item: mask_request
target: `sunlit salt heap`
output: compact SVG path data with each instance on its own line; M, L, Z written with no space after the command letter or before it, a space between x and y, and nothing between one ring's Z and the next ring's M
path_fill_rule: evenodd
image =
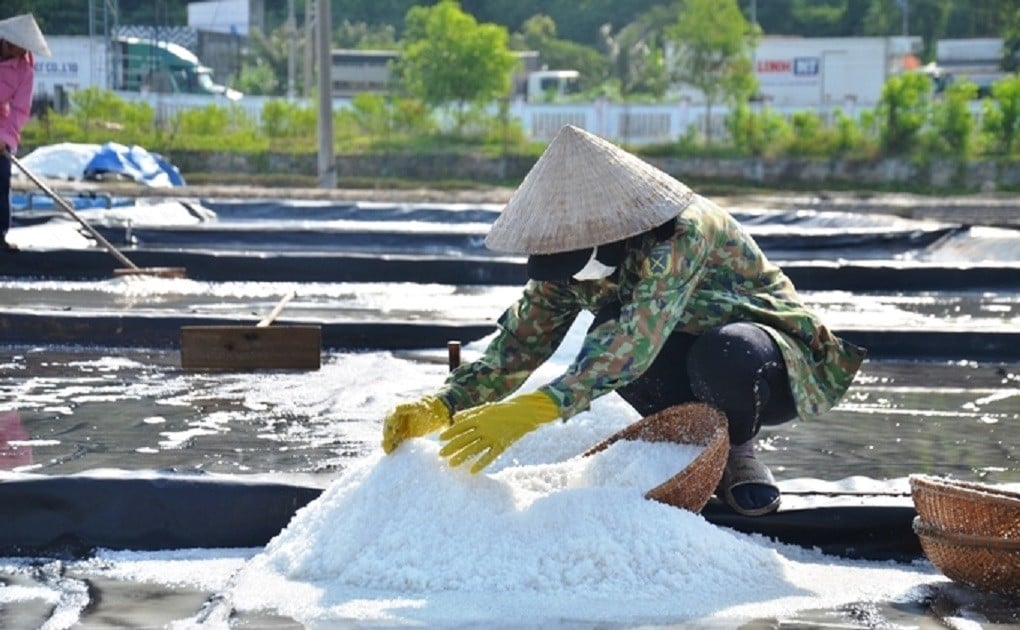
M598 454L553 464L511 467L490 475L474 475L448 467L438 456L436 442L417 440L406 444L393 456L375 459L352 471L301 512L265 550L267 565L290 579L416 593L432 591L514 592L615 597L640 590L642 597L667 597L709 583L731 599L741 591L756 591L779 570L775 551L754 545L704 521L700 516L644 499L643 493L687 466L700 449L685 445L620 442Z

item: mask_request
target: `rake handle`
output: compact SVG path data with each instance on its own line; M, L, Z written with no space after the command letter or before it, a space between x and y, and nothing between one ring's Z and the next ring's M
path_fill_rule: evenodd
M292 291L285 295L284 295L271 312L258 323L255 327L267 327L275 320L282 311L286 304L292 300L296 295L296 291Z

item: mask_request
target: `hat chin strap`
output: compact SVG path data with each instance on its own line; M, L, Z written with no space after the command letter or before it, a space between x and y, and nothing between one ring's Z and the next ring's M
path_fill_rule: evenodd
M598 247L595 247L590 258L583 268L571 276L576 280L581 281L604 279L608 277L616 270L615 266L608 266L604 264L597 259Z

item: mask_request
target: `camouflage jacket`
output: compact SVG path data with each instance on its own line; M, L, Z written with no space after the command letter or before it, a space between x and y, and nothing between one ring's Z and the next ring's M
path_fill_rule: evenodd
M572 365L541 389L559 403L563 419L588 409L592 400L636 380L651 364L673 330L696 334L722 324L739 321L752 322L766 330L778 344L784 358L799 416L806 419L826 412L842 398L864 358L865 351L836 337L802 302L789 278L765 257L759 247L732 216L710 200L697 196L678 216L673 237L659 241L651 233L636 238L617 272L605 280L581 281L528 282L521 297L499 317L497 334L478 360L461 365L451 373L438 394L455 411L504 398L520 386L529 375L554 353L582 309L596 313L605 305L618 300L622 306L619 318L588 332Z

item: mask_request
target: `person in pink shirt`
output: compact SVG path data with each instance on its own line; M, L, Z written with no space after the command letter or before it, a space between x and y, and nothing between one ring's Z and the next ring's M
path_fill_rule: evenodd
M13 155L17 152L22 128L29 118L33 94L34 80L34 54L50 56L50 50L32 14L23 14L0 20L0 144L4 150L0 152L0 251L15 252L19 249L6 239L11 223L10 195L11 163L7 156L7 150Z

